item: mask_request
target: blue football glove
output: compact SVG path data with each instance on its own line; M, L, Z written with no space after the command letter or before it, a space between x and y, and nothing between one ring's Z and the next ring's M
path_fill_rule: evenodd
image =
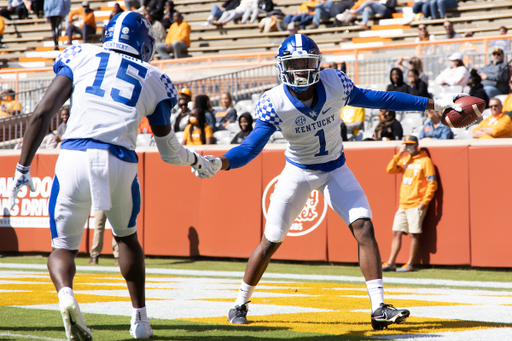
M15 174L11 183L11 187L9 189L9 203L11 210L15 205L15 201L17 196L19 192L23 186L27 185L31 191L35 191L35 189L30 172L30 166L24 166L17 164L16 170Z

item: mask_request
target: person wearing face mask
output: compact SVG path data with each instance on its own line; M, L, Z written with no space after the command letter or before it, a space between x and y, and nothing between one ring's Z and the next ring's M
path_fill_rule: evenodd
M425 123L420 133L419 138L421 140L425 139L436 140L453 139L454 135L450 128L446 126L441 123L439 113L432 110L428 110L426 111L428 119Z
M239 120L239 125L241 129L241 131L232 139L231 144L241 144L253 130L253 119L250 113L246 112L242 114L241 113Z
M388 85L386 91L393 91L405 93L408 93L408 86L404 81L403 73L401 69L397 67L396 67L391 70L390 75L390 80L391 84Z
M422 224L424 219L430 202L433 198L438 186L435 167L432 161L425 150L419 149L417 136L409 135L406 138L398 153L393 158L388 165L386 170L388 174L396 174L403 173L402 182L400 191L399 208L395 215L393 226L393 235L391 253L388 262L384 262L382 270L386 271L409 272L414 271L414 265L417 260L417 255L419 248L419 238L422 232ZM411 239L409 259L402 267L397 269L395 261L401 247L401 242L403 234L410 234Z
M470 74L472 74L471 75L468 81L467 85L470 89L469 94L470 96L479 98L485 101L487 109L489 106L489 98L486 92L482 83L482 79L475 69L473 69Z
M400 123L396 118L396 111L389 111L384 109L380 109L379 114L380 121L376 127L374 133L374 140L382 140L386 141L393 140L401 140L403 136L403 129Z
M188 118L189 118L190 109L188 107L189 102L190 102L192 97L192 93L189 88L182 88L178 93L179 97L178 104L179 109L178 109L177 113L173 115L171 119L171 123L173 127L175 132L184 131L185 127L187 126L189 122Z
M211 127L206 123L204 109L195 107L197 108L192 109L189 116L189 120L190 124L187 125L185 129L182 144L185 145L197 145L214 144L213 131Z
M419 71L415 69L410 69L407 74L409 82L409 84L408 93L412 95L424 97L428 98L430 97L428 91L428 85L423 81L419 78Z

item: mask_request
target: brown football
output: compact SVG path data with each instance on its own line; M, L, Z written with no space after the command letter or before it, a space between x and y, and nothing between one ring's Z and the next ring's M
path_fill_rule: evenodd
M477 121L482 114L486 107L485 101L479 98L470 96L463 96L454 102L462 107L462 112L459 112L451 108L445 109L442 114L441 121L443 124L451 128L463 128L469 126Z

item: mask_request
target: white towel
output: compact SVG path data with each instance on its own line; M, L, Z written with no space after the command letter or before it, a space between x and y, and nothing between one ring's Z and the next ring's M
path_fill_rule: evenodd
M110 210L112 206L109 182L109 151L105 149L88 149L87 153L89 169L88 168L89 175L92 206L93 211L101 210L106 211Z

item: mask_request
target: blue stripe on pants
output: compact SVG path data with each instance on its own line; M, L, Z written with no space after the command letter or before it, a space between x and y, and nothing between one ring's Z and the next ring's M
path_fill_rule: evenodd
M140 190L137 175L132 183L131 189L132 195L132 200L133 204L132 211L130 219L128 226L128 228L136 226L136 218L140 211L141 203Z
M50 228L51 232L52 239L56 238L58 237L56 224L55 219L55 210L57 198L60 190L60 184L58 179L56 175L55 177L52 186L49 203Z

